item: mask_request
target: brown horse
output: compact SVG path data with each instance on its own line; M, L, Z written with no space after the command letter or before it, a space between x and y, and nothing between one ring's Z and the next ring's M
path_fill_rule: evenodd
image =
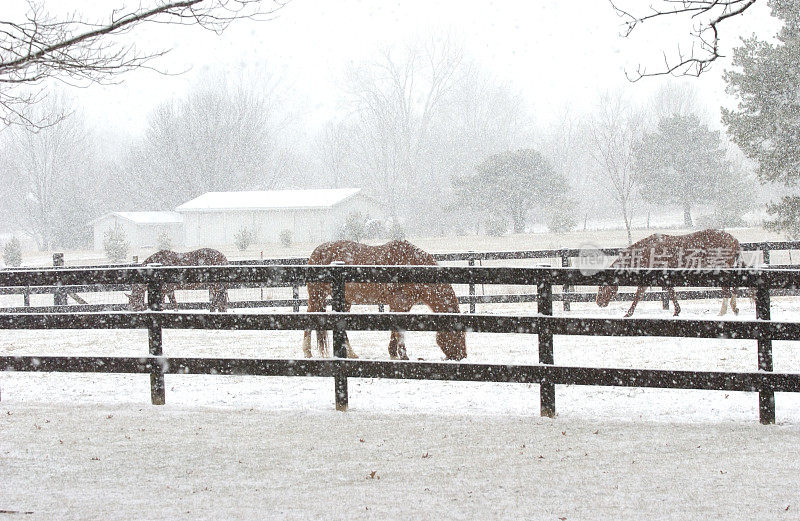
M738 240L726 232L709 229L685 235L675 236L655 234L638 241L629 247L612 263L611 267L627 268L729 268L742 265L740 257L740 246ZM606 307L618 291L618 285L604 285L599 287L596 302L601 307ZM738 314L736 303L736 288L723 287L722 307L719 314L724 315L727 311L728 299L734 313ZM630 317L648 286L639 286L637 290L632 305L624 317ZM674 316L679 316L680 309L674 289L670 287L665 287L674 305Z
M162 250L148 257L142 263L143 267L149 264L160 264L166 266L199 266L224 265L228 263L227 258L219 251L207 248L203 248L185 253L179 253L168 250ZM210 311L218 311L223 312L227 311L227 292L224 284L212 284L209 288ZM126 294L129 300L129 309L135 311L141 311L147 308L145 301L146 284L133 284L131 294ZM163 289L163 300L169 299L173 308L177 310L177 301L175 295L175 289L201 289L201 284L166 284Z
M383 283L347 283L345 290L347 311L354 304L387 304L391 312L408 312L415 304L425 304L435 313L459 313L458 301L452 286L447 284ZM320 245L312 253L308 262L312 265L327 265L337 261L351 265L437 265L435 259L429 254L406 241L393 241L380 246L370 246L350 241L335 241ZM447 359L460 360L466 357L465 332L438 331L437 342ZM326 298L331 294L331 284L319 283L308 283L308 312L325 311ZM392 359L408 359L405 344L405 336L403 331L392 331L388 350ZM327 337L324 331L317 331L317 346L321 357L328 354ZM305 330L302 348L306 357L311 357L311 330ZM357 357L347 341L348 357Z

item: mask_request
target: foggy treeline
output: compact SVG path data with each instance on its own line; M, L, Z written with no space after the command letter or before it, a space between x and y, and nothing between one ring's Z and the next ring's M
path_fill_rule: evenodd
M408 233L419 235L521 232L541 226L558 232L589 227L600 218L626 228L645 225L651 213L679 212L685 225L733 226L742 222L742 215L756 206L757 188L751 168L698 102L689 84L669 84L643 103L636 103L620 92L600 92L588 114L563 109L555 121L542 124L522 93L494 79L450 40L425 42L375 53L374 58L344 70L338 113L328 121L311 123L283 79L268 76L257 79L209 74L186 94L160 103L149 115L146 131L109 146L103 129L88 125L76 103L65 96L51 96L36 109L71 115L36 132L11 126L0 134L0 190L4 201L0 230L26 232L43 249L81 247L89 243L91 220L109 211L168 210L208 191L359 187L380 202L387 216Z

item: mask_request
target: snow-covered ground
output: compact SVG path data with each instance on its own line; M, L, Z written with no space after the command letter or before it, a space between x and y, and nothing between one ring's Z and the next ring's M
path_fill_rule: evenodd
M800 462L793 456L800 434L800 396L779 393L776 397L777 426L759 425L756 394L750 393L557 386L557 419L540 419L538 385L360 380L350 381L350 411L334 412L331 379L167 375L167 406L151 406L148 376L0 373L0 509L28 519L343 519L800 519ZM555 360L558 365L716 370L754 370L757 366L755 341L572 337L555 337ZM147 353L146 331L0 331L0 354L129 356ZM164 351L167 356L300 357L301 332L236 332L164 331ZM469 334L468 361L494 363L537 363L536 335ZM387 359L388 333L350 333L353 348L364 358ZM799 342L775 342L775 371L800 372ZM441 359L433 333L408 333L408 347L411 358ZM628 303L615 303L603 310L592 304L574 304L569 316L621 316ZM682 302L684 317L716 318L720 301ZM800 310L798 299L774 298L773 319L795 320ZM534 314L536 304L479 306L478 312ZM636 316L670 316L658 302L642 302ZM738 320L754 317L752 303L742 300Z

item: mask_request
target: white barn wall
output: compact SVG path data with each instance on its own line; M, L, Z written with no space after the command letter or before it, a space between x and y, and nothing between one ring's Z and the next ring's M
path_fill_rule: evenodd
M243 228L247 228L254 233L258 242L279 242L282 230L290 230L294 242L321 242L335 239L340 228L350 213L357 211L370 218L383 218L382 212L378 204L368 197L361 194L355 195L329 208L307 208L199 210L184 211L185 240L187 247L229 246L233 244L235 236Z

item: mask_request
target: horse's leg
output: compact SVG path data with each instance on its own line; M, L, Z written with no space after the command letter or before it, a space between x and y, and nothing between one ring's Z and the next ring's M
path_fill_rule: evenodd
M345 333L345 342L347 353L347 358L359 358L357 354L353 350L346 332Z
M388 350L389 350L390 357L393 361L398 358L397 353L398 349L399 335L398 331L392 330L390 338L389 346Z
M730 288L722 287L722 302L720 311L718 316L722 316L727 313L728 303L729 298L730 300L731 293Z
M307 312L325 312L325 301L326 295L324 286L320 284L308 284L308 299ZM327 350L327 340L326 331L322 329L316 329L317 350L320 356L324 357ZM304 332L304 337L302 346L305 356L310 358L312 356L310 347L312 330L307 328Z
M171 302L172 309L177 311L178 307L175 292L175 286L165 286L164 303L166 307L167 301Z
M647 286L639 286L636 292L631 306L624 316L624 317L628 317L632 316L637 305L640 299L641 299L647 288Z
M329 357L330 350L328 341L327 330L321 329L316 330L317 336L317 350L320 357Z
M209 312L213 312L218 310L218 299L219 299L217 290L212 284L209 288L209 304L210 302Z
M673 286L667 287L669 297L672 301L674 306L674 312L673 316L678 316L681 309L678 303L676 293Z
M311 358L312 354L310 346L311 346L311 330L304 330L304 335L302 345L302 349L303 353L306 358Z
M400 360L409 360L406 349L405 342L405 332L401 330L397 332L398 340L397 353Z
M738 315L739 311L739 310L736 304L737 302L737 292L738 288L733 287L735 288L731 288L730 305L735 315Z
M389 345L389 352L391 359L409 360L408 359L405 343L405 332L400 330L393 330ZM396 298L393 302L389 302L390 310L392 312L398 312L405 313L409 312L412 306L403 298Z

